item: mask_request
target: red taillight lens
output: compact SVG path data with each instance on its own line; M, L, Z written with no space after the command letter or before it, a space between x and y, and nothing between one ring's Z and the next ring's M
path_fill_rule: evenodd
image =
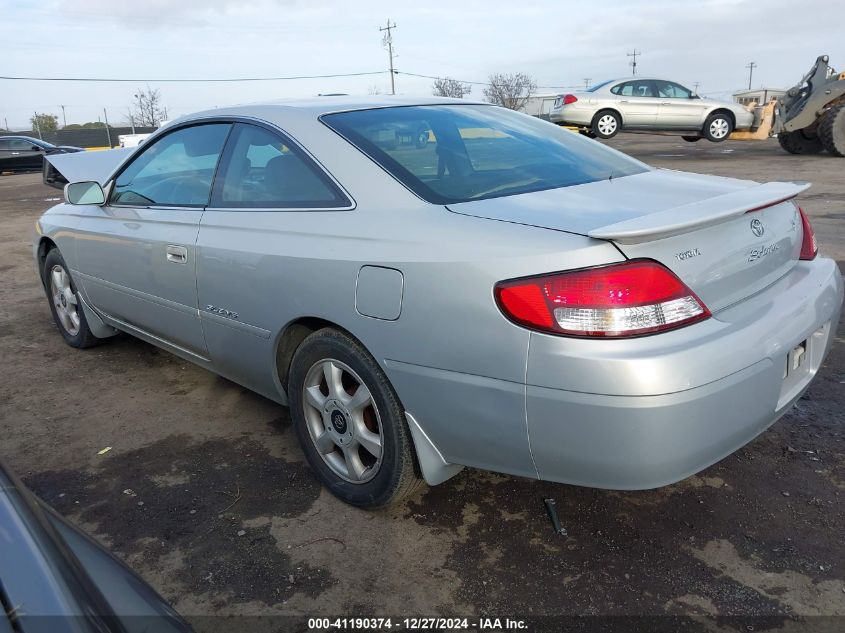
M628 262L595 268L501 282L495 286L495 296L501 310L512 321L530 328L561 335L593 337L627 337L660 332L677 328L708 318L711 314L701 300L668 268L652 260L634 260Z
M817 243L813 229L806 215L803 211L799 205L798 210L801 218L803 233L803 240L799 260L812 260L816 257L818 250Z
M578 100L576 96L571 94L568 94L563 97L563 105L568 105L577 102Z

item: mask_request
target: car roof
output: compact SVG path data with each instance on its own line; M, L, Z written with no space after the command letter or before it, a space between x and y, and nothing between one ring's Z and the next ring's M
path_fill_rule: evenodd
M284 99L238 105L190 114L187 118L193 118L202 116L227 115L255 116L261 114L266 115L268 111L278 110L280 114L284 111L295 111L315 117L330 113L339 112L394 107L445 105L493 105L489 103L442 97L396 96L385 95L359 96L340 95L336 96L322 96L300 99Z

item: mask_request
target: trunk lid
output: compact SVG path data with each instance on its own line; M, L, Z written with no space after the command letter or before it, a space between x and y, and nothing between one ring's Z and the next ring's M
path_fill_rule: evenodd
M810 185L783 182L762 184L747 181L661 170L655 170L641 174L570 187L449 205L449 210L456 213L580 234L614 242L626 258L653 258L670 268L700 297L713 313L760 291L787 273L798 262L803 236L801 220L792 199Z

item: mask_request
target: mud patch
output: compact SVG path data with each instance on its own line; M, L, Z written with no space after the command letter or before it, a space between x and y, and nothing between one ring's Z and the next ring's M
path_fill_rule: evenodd
M334 583L330 572L293 561L270 533L269 517L292 518L307 512L321 491L306 465L272 457L262 445L247 438L190 443L186 436L176 435L137 450L112 454L93 472L63 470L43 472L26 478L27 486L57 510L93 527L96 534L116 553L142 569L157 569L165 558L180 554L165 583L170 592L207 595L219 605L257 601L267 605L281 604L297 593L314 598Z

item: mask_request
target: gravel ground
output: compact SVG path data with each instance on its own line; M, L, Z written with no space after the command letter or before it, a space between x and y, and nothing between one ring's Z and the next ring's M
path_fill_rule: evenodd
M612 492L558 485L470 470L400 506L381 512L363 512L344 505L320 488L303 459L285 408L142 342L123 336L88 351L71 350L57 333L32 262L30 242L34 219L61 194L40 184L40 174L0 176L0 350L6 369L0 387L0 454L46 502L87 529L131 565L185 615L288 614L585 614L705 614L761 616L845 615L845 550L842 545L845 483L845 326L840 322L833 351L811 388L793 411L751 444L705 471L678 484L649 492ZM845 263L845 160L823 156L797 157L782 153L775 142L686 143L676 138L626 135L609 143L656 166L759 180L800 179L815 183L801 198L825 253ZM554 496L569 538L554 535L541 503L544 496Z

